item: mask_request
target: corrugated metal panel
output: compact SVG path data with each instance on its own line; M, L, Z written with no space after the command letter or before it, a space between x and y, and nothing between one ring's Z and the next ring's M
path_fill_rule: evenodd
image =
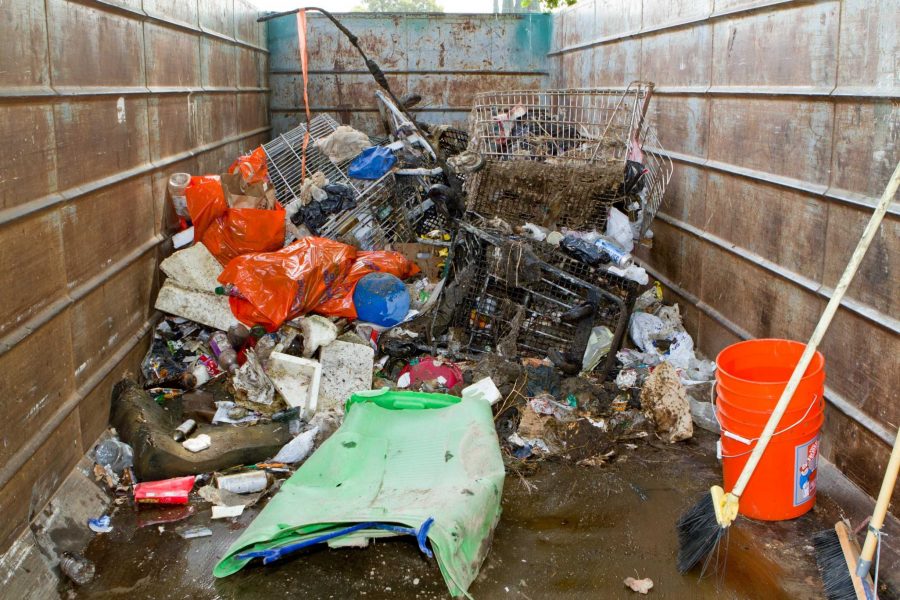
M245 0L77 0L10 0L0 4L0 134L6 142L0 149L0 246L4 259L0 262L0 419L6 424L0 436L0 552L25 525L30 511L39 509L78 458L107 426L110 387L125 370L134 370L146 346L160 243L166 238L165 184L169 173L178 170L215 172L225 167L235 155L268 139L265 37L256 21L256 10Z
M358 37L361 47L385 72L394 92L399 95L415 92L423 96L419 117L422 121L464 124L475 92L501 88L536 88L546 86L548 79L548 53L551 34L550 15L413 15L352 13L337 16ZM330 113L342 122L372 131L381 131L374 94L376 86L357 52L331 22L311 12L308 19L309 57L309 97L313 111ZM272 120L275 131L280 133L295 126L303 119L302 91L295 16L274 19L269 26L269 46L271 50Z
M658 86L652 109L663 145L677 158L676 172L655 227L655 249L645 255L651 266L689 306L686 319L702 350L711 355L745 335L807 338L900 154L900 12L892 0L824 0L800 3L777 0L644 0L640 2L593 0L558 13L551 57L559 67L558 86L620 85L632 79L654 80ZM885 442L900 420L896 391L900 385L900 327L896 286L900 271L900 206L894 204L823 345L828 362L828 395L833 403L823 445L826 455L871 492L876 488L888 451ZM841 458L834 450L847 449Z

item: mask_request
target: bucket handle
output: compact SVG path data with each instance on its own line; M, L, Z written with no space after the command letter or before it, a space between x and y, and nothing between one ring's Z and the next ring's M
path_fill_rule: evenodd
M723 436L728 437L749 446L761 438L745 438L725 429L719 420L716 409L716 403L713 401L713 414L719 426ZM804 414L797 421L781 430L774 432L772 437L786 432L803 422L809 414L819 397L818 394L814 394L811 402ZM735 458L743 456L752 452L753 448L745 452L732 455L725 455L721 453L721 447L718 447L718 458Z

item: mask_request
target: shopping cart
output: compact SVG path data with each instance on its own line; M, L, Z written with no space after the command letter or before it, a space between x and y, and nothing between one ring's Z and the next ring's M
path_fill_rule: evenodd
M466 185L470 210L502 218L516 225L530 222L547 227L604 230L610 206L619 205L635 224L638 239L645 235L659 207L672 172L672 163L659 143L654 129L645 116L653 84L633 81L625 90L591 89L495 91L477 94L469 119L470 139L469 148L480 153L485 161L484 167L468 179Z
M546 357L555 351L580 363L593 328L604 324L614 333L613 348L619 347L627 325L627 312L623 299L539 259L525 240L488 231L465 222L460 222L450 253L450 270L443 300L451 309L445 325L460 332L459 345L472 353L499 352L505 354ZM605 378L615 362L615 351L610 351L598 374ZM440 332L432 331L432 337L436 338ZM439 309L436 315L446 312Z

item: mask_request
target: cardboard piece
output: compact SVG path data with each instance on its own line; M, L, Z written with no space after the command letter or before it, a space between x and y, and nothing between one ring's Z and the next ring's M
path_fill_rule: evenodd
M159 268L179 286L208 293L213 293L216 287L220 285L216 278L222 273L223 267L208 250L204 244L200 243L176 252L162 261Z
M239 208L273 209L275 205L275 192L274 187L268 186L264 181L248 185L243 179L239 171L233 174L223 173L220 177L226 201L231 208Z
M394 249L409 260L415 263L429 280L433 282L441 278L442 264L445 260L445 257L440 255L443 250L446 254L447 249L445 247L422 243L398 243L393 245Z

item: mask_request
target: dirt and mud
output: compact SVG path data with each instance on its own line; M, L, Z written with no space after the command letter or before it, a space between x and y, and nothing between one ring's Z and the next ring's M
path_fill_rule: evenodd
M812 534L834 518L826 506L791 522L761 523L741 519L730 535L725 572L699 579L697 572L681 577L674 568L677 545L674 524L680 513L720 476L713 452L714 436L701 432L692 440L670 446L652 438L632 449L619 444L615 456L602 466L579 466L561 458L532 462L527 470L510 469L505 484L502 516L490 552L470 592L474 598L635 598L622 582L627 576L654 580L653 596L661 598L801 598L818 598L821 594L810 541ZM216 581L211 574L212 567L260 509L257 505L233 521L210 521L210 504L198 503L196 512L180 522L152 524L138 529L139 521L152 523L152 514L123 505L112 516L113 532L94 536L85 553L97 566L96 580L81 588L61 590L71 598L159 598L186 599L296 597L323 598L448 598L437 564L421 555L412 539L380 541L365 549L314 549L273 566L252 566L231 577ZM184 540L175 530L203 524L214 531L211 537Z

